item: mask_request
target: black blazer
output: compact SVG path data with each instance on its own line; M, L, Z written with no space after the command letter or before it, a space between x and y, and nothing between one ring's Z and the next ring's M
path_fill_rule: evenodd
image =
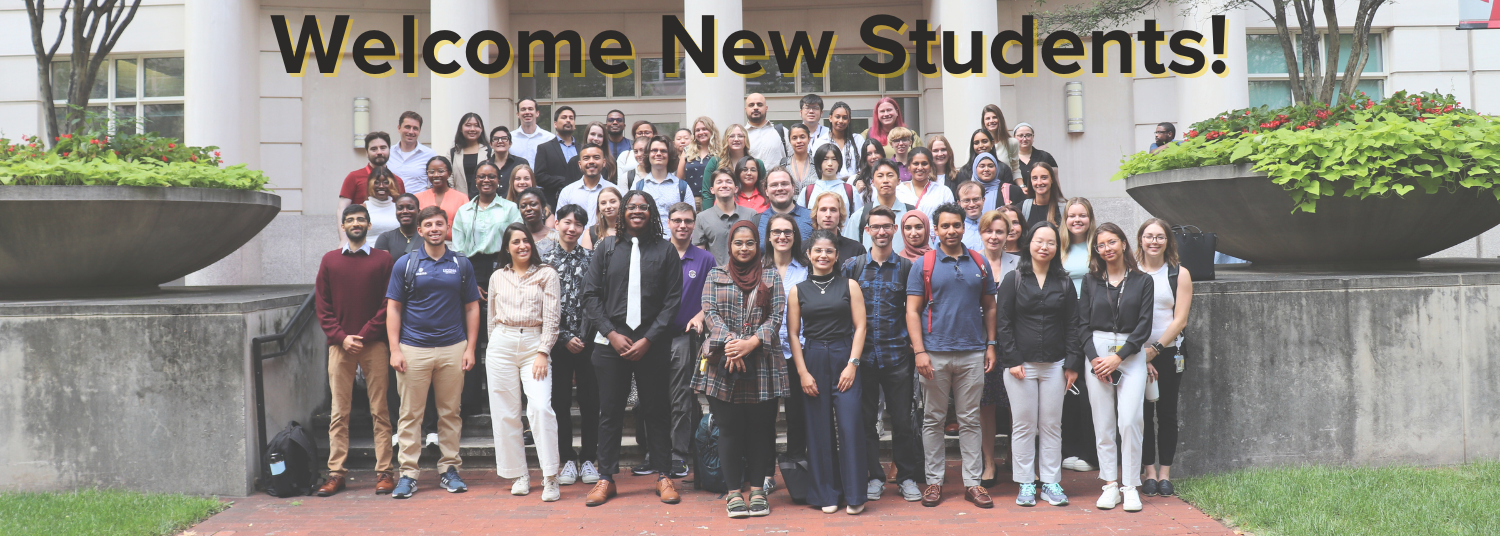
M581 178L581 170L575 165L568 167L569 159L564 156L560 139L554 138L538 146L534 168L537 185L547 193L549 205L555 207L560 193L563 188Z

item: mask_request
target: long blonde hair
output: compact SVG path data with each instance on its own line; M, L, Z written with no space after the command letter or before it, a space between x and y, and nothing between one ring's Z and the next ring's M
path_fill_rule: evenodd
M930 152L940 141L948 151L948 160L943 166L942 172L940 174L935 157L931 163L932 169L930 173L935 183L937 175L944 175L945 180L952 180L947 177L956 174L956 167L954 164L954 157L953 146L945 136L939 135L935 135L928 140L927 147Z
M683 159L689 161L721 154L723 142L721 135L713 120L707 116L701 116L694 120L690 129L692 139L683 154ZM710 138L706 152L700 152L699 146L696 136L696 126L701 123L710 130Z
M1083 197L1076 197L1068 200L1065 204L1062 212L1059 236L1060 248L1060 256L1065 262L1072 242L1071 232L1066 225L1067 213L1072 206L1077 205L1084 207L1090 223L1085 233L1085 240L1086 250L1092 250L1094 246L1095 236L1098 224L1096 219L1094 210L1089 200Z
M724 168L727 157L729 138L733 130L738 129L745 135L744 152L746 156L750 156L750 143L747 129L740 124L736 123L725 128L723 132L723 140L716 148L716 152L713 156L719 159L719 166ZM731 168L734 165L730 163Z

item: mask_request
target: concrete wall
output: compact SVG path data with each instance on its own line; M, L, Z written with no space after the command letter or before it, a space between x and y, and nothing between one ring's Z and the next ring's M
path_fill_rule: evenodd
M1187 347L1187 368L1179 410L1183 427L1176 466L1192 475L1246 467L1317 463L1370 465L1400 463L1436 465L1500 458L1500 392L1500 364L1493 349L1500 345L1500 263L1456 260L1423 262L1422 270L1372 275L1330 273L1295 277L1231 270L1223 272L1224 281L1196 284Z
M249 343L252 337L275 333L289 318L308 292L305 287L199 288L173 290L147 297L37 302L0 302L0 490L54 490L96 486L209 495L241 496L250 493L258 467ZM268 427L277 431L291 418L306 422L319 407L326 407L326 361L319 329L314 324L290 356L267 362Z

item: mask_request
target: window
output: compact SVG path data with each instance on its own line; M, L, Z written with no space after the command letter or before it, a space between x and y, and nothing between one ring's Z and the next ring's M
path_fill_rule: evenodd
M802 93L828 94L833 93L892 93L909 92L915 94L919 89L917 81L918 74L912 63L912 58L908 54L908 69L900 76L889 78L880 78L867 73L859 66L859 62L866 58L881 62L889 61L889 56L882 54L831 54L828 67L821 76L814 75L806 58L801 61L796 76L797 82L795 86ZM751 84L757 79L747 79L747 93L756 92L751 90ZM774 68L775 63L772 59L765 62ZM779 93L794 93L789 89ZM771 73L774 77L778 73Z
M1246 41L1249 83L1249 106L1254 107L1265 105L1274 109L1292 104L1292 95L1285 56L1278 36L1274 34L1249 34ZM1382 34L1372 33L1368 39L1369 54L1356 89L1378 100L1384 96L1384 82L1386 77ZM1353 38L1352 34L1343 34L1341 38L1339 59L1337 65L1341 68L1346 64L1352 50ZM1300 62L1300 50L1296 53Z
M144 131L167 137L182 139L184 128L184 66L182 57L164 57L132 56L128 57L114 57L102 63L90 96L88 108L91 112L102 113L108 117L110 130L120 134L135 134L136 117ZM70 61L60 61L52 63L54 112L61 121L67 109L67 95L70 89L72 67Z

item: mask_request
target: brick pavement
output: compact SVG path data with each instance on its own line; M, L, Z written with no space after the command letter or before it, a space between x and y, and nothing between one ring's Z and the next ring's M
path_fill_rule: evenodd
M783 489L771 495L772 516L737 520L728 519L716 494L683 489L681 505L664 505L654 496L651 476L618 475L620 495L603 506L588 508L582 502L590 487L581 483L563 487L561 502L541 503L540 475L533 471L531 496L509 496L509 481L497 477L492 469L473 468L464 473L470 492L450 495L437 488L435 473L426 470L415 497L400 501L373 494L373 475L367 471L353 471L351 488L333 497L274 498L263 494L232 500L234 506L183 533L194 536L240 536L263 535L310 536L357 534L577 534L581 535L718 534L735 531L750 534L896 534L907 529L923 535L1105 535L1236 534L1179 498L1143 497L1145 508L1139 513L1094 508L1101 484L1094 473L1064 472L1063 484L1073 501L1069 506L1020 508L1013 503L1017 485L1005 482L991 490L997 507L984 511L963 500L956 469L951 463L943 504L932 509L905 502L891 485L881 500L870 502L862 515L826 514L812 507L793 504Z

